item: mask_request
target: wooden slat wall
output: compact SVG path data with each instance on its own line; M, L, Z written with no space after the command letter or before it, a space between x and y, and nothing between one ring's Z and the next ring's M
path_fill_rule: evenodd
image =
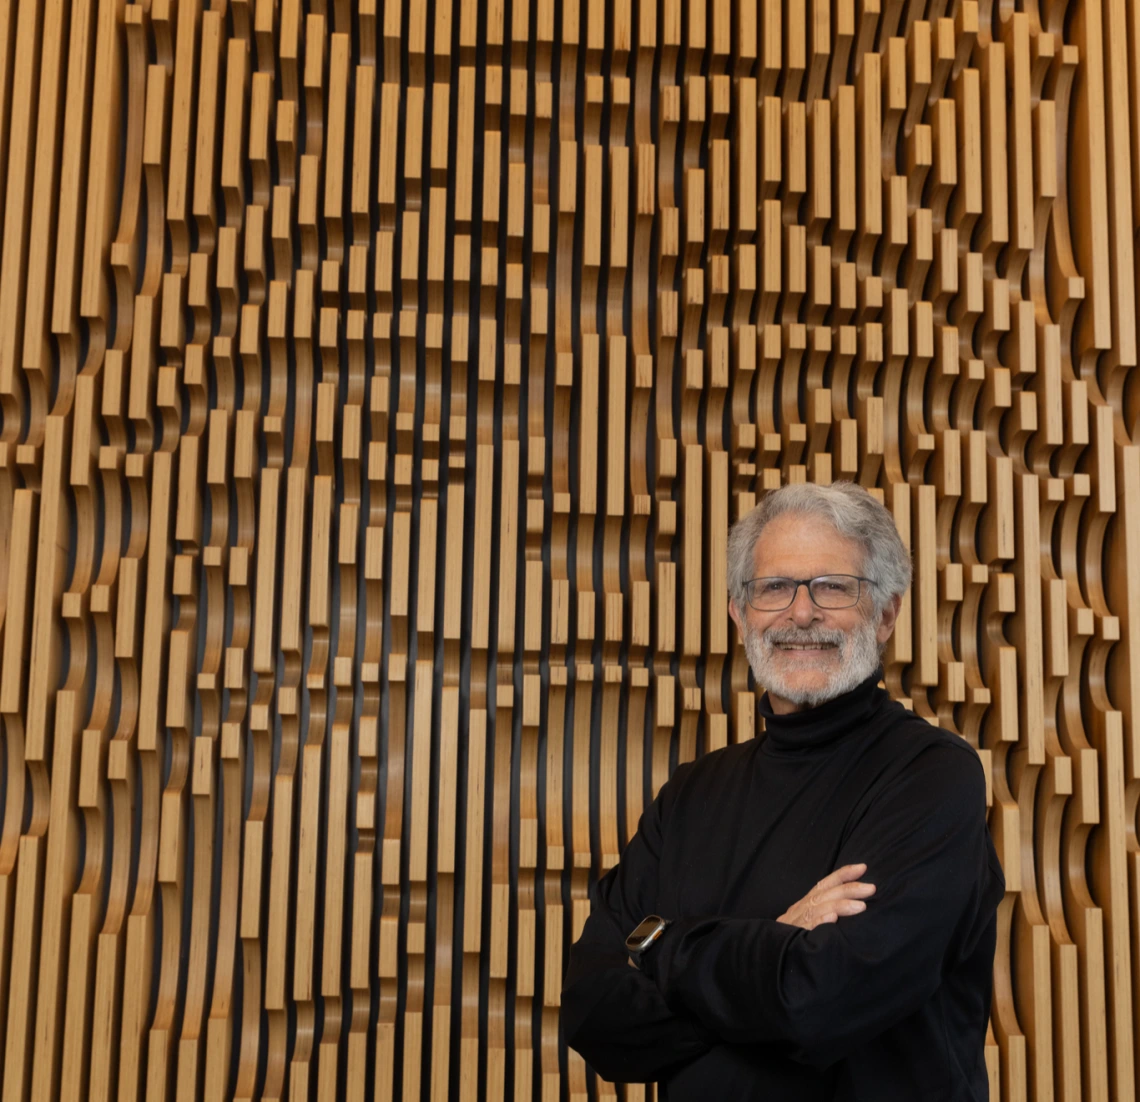
M995 1100L1133 1100L1140 1015L1140 437L1135 236L1140 220L1140 6L1124 0L780 0L230 1L21 0L0 7L0 1097L16 1100L652 1098L654 1090L601 1083L558 1039L558 997L567 949L587 916L590 880L615 863L644 806L678 762L757 733L753 687L725 610L725 532L768 489L785 482L854 478L882 497L915 557L916 580L887 656L886 683L896 698L979 748L991 790L991 826L1006 874L987 1061Z

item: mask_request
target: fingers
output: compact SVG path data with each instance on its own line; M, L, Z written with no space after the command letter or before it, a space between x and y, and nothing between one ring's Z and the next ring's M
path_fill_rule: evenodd
M860 882L839 885L826 890L813 892L808 898L809 905L820 911L830 911L839 901L853 901L862 900L874 895L876 888L874 884Z
M857 863L840 867L823 879L816 885L817 889L826 889L855 880L865 872L867 867L865 863Z
M857 899L866 898L874 894L877 886L864 882L853 882L840 885L822 892L813 893L813 898L820 900L848 898Z
M826 909L813 916L805 916L802 922L796 922L792 924L801 925L806 929L811 929L819 925L836 923L840 917L850 917L858 914L866 909L866 904L859 900L844 899L828 905Z
M823 891L815 891L803 901L806 905L802 915L803 921L795 923L810 929L817 925L834 923L841 917L850 917L866 911L865 899L873 895L876 890L875 885L861 882L841 883Z
M876 885L857 880L867 869L866 863L857 863L839 867L818 883L813 890L777 920L809 930L819 925L836 923L840 917L849 917L866 911L865 899L875 894Z

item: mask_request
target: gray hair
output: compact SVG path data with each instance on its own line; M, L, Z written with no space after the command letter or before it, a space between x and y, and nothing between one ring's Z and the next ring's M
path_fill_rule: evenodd
M828 485L805 483L788 484L767 493L755 508L736 522L729 533L727 551L728 592L739 610L745 607L745 585L754 575L754 547L766 525L779 516L790 513L819 516L829 521L841 536L861 544L865 551L863 575L873 580L870 589L876 618L893 597L905 594L912 581L911 557L900 537L891 513L870 492L850 481L838 481Z

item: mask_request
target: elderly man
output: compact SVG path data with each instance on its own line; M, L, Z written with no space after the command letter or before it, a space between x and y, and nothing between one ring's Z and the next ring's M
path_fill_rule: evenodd
M681 764L644 814L618 865L598 881L583 934L573 947L561 1002L565 1038L607 1080L660 1082L668 1102L693 1100L974 1102L989 1098L984 1049L1002 874L987 830L983 768L969 744L911 714L879 687L882 653L911 580L911 564L889 513L870 494L849 482L830 486L796 485L775 490L733 528L729 542L729 607L757 682L768 690L757 706L767 725L763 737Z

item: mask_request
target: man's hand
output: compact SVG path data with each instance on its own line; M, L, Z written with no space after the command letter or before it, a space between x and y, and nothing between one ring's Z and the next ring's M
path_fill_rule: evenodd
M876 891L874 884L859 882L858 878L866 871L866 865L861 863L841 867L822 880L803 898L791 906L776 921L810 930L817 925L836 922L838 918L857 914L865 910L866 904L862 901Z

